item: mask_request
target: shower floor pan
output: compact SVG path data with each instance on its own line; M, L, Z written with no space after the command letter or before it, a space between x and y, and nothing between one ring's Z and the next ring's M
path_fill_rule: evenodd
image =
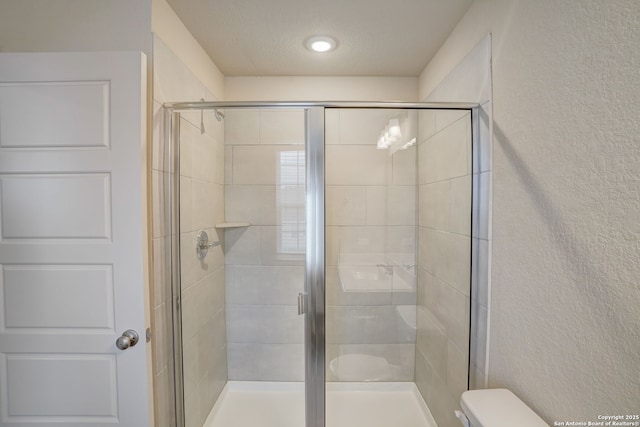
M437 427L429 410L422 399L414 383L408 382L383 382L379 383L327 383L326 407L326 427L350 427L355 426L378 427L400 426L407 427ZM203 427L299 427L304 425L304 391L302 383L288 382L267 382L229 381L207 419Z

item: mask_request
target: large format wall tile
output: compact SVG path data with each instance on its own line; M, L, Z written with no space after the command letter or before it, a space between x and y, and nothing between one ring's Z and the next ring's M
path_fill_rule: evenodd
M229 221L248 222L250 226L225 230L225 244L228 362L230 379L242 380L300 381L304 378L302 345L303 339L303 318L297 314L297 297L304 287L304 136L304 112L299 110L226 110L225 220Z
M327 185L386 185L390 175L391 169L388 153L383 150L377 150L375 144L371 145L332 145L326 147L326 181Z
M418 303L416 367L416 384L439 425L458 425L453 413L459 406L460 395L467 387L468 377L472 386L481 384L475 379L484 376L478 366L484 367L484 357L478 357L478 352L485 353L486 309L477 304L480 299L486 304L487 284L488 246L477 237L488 238L488 171L486 180L478 179L479 173L490 170L490 142L488 138L488 116L482 113L478 129L481 137L471 143L471 123L469 111L432 111L419 114L419 220L419 242L417 299ZM468 101L489 99L490 91L486 72L490 69L485 40L429 95L428 101ZM469 362L470 332L471 336L471 372L469 376ZM470 322L475 326L474 331L469 331ZM479 210L480 201L486 204Z
M222 247L211 248L205 260L198 260L195 248L195 236L199 230L206 230L211 240L223 239L215 230L215 224L224 220L224 123L216 120L211 111L191 111L181 113L179 150L180 162L180 241L183 330L184 384L187 427L201 426L227 380L225 315L224 262ZM159 38L154 37L154 103L152 165L154 252L154 332L156 419L162 427L173 425L173 408L171 364L173 364L172 327L170 314L171 300L169 267L170 232L169 199L164 196L170 194L170 148L164 139L163 102L180 101L216 100L214 96L164 44Z
M381 133L391 118L400 118L408 115L406 111L390 110L331 110L325 125L327 137L326 158L327 206L327 314L326 319L327 347L338 351L327 357L327 372L332 379L340 381L404 381L413 379L415 343L415 269L417 207L416 147L396 151L377 149L377 143Z

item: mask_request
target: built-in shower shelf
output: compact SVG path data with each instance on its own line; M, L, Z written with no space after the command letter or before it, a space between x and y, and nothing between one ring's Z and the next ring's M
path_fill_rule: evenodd
M215 224L215 228L218 229L239 228L242 227L249 227L251 223L245 222L226 222L222 223Z

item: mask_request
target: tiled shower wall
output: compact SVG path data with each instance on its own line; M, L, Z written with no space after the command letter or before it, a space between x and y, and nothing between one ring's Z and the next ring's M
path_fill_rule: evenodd
M416 382L438 425L454 426L456 421L453 412L457 407L461 393L467 389L470 305L470 282L471 186L471 124L469 112L450 112L433 110L420 112L420 141L418 150L419 172L419 256L417 323Z
M181 120L180 133L180 244L181 273L183 364L186 427L201 427L227 380L225 323L224 255L222 250L223 234L217 232L215 225L224 221L224 188L223 184L224 136L223 123L213 119L213 112L205 111L204 134L199 126L189 121L189 117ZM210 248L204 259L200 260L196 254L196 243L198 231L206 231L210 241L221 241L221 246Z
M379 136L391 118L409 115L407 110L347 109L329 109L326 113L326 205L327 241L326 278L327 300L326 323L327 347L327 378L331 381L412 381L414 376L415 332L416 167L415 146L390 154L390 150L380 150L376 147Z
M421 201L427 202L426 192L441 198L449 197L452 208L449 219L433 206L425 211L421 219L420 265L424 271L418 281L424 286L418 286L418 329L416 367L416 383L438 424L444 426L457 426L460 422L452 414L458 408L459 394L466 386L460 374L462 365L470 367L469 384L471 389L486 387L486 366L489 287L489 271L491 176L491 36L487 35L433 91L425 100L435 102L472 102L480 104L478 118L473 130L474 138L473 151L466 154L473 159L472 176L459 177L442 175L431 177L427 166L421 184ZM429 258L438 261L439 254L430 252L429 235L434 238L446 236L446 240L470 240L466 247L466 255L471 248L473 256L472 271L464 270L464 274L471 277L471 298L468 291L458 286L457 276L438 269ZM448 139L454 144L464 138L465 126L460 120L469 121L457 113L423 115L421 126L423 133L421 140L441 144ZM471 323L470 362L462 358L459 350L464 350L460 326L453 323L449 313L462 311L463 300L467 314L470 306L471 319L466 317L466 329ZM462 267L469 265L459 243L443 247L454 256L450 260ZM453 208L455 199L467 218L472 217L471 235L461 232L469 226L463 222L462 212ZM442 165L451 163L456 158L443 151L436 156L441 171ZM462 202L471 198L461 196L473 185L473 208ZM430 304L431 298L438 298L444 306ZM438 393L439 387L448 393ZM439 267L452 268L445 263ZM462 173L462 161L458 168ZM450 184L447 191L446 180Z
M416 204L415 147L390 156L388 151L375 150L378 134L398 111L362 110L327 110L327 117L327 289L328 380L412 380L415 345L415 268L415 210ZM287 210L297 210L298 220L304 223L304 111L262 110L228 110L225 129L226 155L226 221L250 222L251 226L228 229L225 233L225 255L227 283L227 327L229 378L239 380L301 381L304 377L303 318L297 315L297 295L304 287L304 233L293 236L284 221ZM383 278L385 269L376 264L390 265L394 279L408 284L402 290L345 292L339 280L339 266L372 269ZM350 370L348 376L340 377L337 355L361 354L384 358L388 363L384 376L365 370ZM283 178L284 156L297 162L297 178L286 186ZM298 247L282 250L284 238L296 238Z
M304 235L304 168L304 112L300 110L248 110L227 109L225 122L226 166L225 178L226 222L250 222L248 227L229 228L225 232L226 292L227 304L227 343L230 380L302 381L304 377L303 328L303 317L297 315L297 297L304 287L305 240Z
M184 356L184 381L186 426L200 427L212 407L227 379L225 336L224 287L224 261L221 247L212 248L202 263L196 258L195 236L199 230L206 230L211 240L218 240L215 224L224 220L224 201L223 192L224 132L223 123L217 121L209 110L201 116L199 111L184 113L180 121L180 211L181 273ZM162 102L217 99L158 38L154 36L154 99L152 171L153 200L154 326L154 355L156 426L175 426L172 366L173 362L172 322L171 318L170 265L171 228L169 212L171 176L170 148L165 142Z

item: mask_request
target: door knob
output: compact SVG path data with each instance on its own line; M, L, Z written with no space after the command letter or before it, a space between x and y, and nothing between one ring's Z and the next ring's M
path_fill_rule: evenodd
M116 346L121 350L125 350L136 345L139 340L139 335L135 330L129 329L124 332L116 341Z

